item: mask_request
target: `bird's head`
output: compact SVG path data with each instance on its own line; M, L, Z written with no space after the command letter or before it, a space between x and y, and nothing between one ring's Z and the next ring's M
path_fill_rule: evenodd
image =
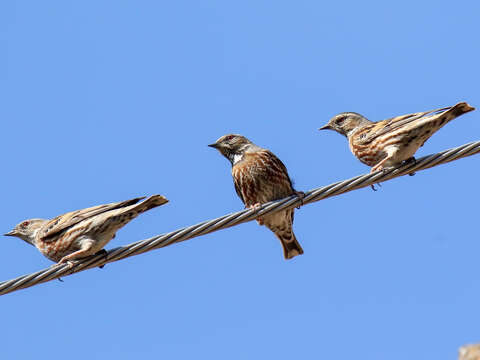
M243 136L236 134L230 134L220 137L214 144L207 145L216 149L223 155L229 159L232 163L232 164L236 162L236 157L241 157L251 146L256 147L253 143Z
M14 229L3 235L8 236L12 236L17 237L33 245L34 245L34 241L36 233L45 222L47 220L41 219L28 219L30 220L25 220L15 226Z
M357 113L353 112L345 112L336 115L332 118L329 121L326 125L322 126L319 130L332 130L337 132L347 137L360 127L370 124L371 122L363 116Z

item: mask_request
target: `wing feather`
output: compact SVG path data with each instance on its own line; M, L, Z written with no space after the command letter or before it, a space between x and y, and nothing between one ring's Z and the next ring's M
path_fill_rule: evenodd
M244 204L245 204L245 200L243 196L243 194L241 190L242 185L241 182L241 178L240 176L236 176L235 172L233 175L234 185L237 195L238 195ZM240 171L239 169L238 171Z
M452 107L443 108L432 110L424 112L420 112L403 115L391 118L378 122L374 128L378 126L378 129L372 131L362 139L358 140L358 144L363 145L369 143L378 137L381 136L422 118L432 117L443 113L451 109Z
M40 230L38 235L39 239L45 242L49 242L53 240L55 235L75 225L84 220L108 211L132 205L145 198L145 196L124 201L100 205L84 209L73 211L56 217L47 222Z

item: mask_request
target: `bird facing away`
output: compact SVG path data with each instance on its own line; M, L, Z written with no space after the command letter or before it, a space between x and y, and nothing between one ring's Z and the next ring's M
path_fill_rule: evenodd
M294 190L285 165L271 152L256 145L241 135L230 134L221 137L214 143L207 146L215 148L232 163L232 173L235 189L239 197L248 208L255 208L264 203L294 195L303 196L303 194ZM281 242L286 260L304 253L294 234L292 228L294 217L294 208L257 218L258 225L265 225L273 232Z
M37 248L45 257L60 264L67 262L73 266L72 260L92 255L102 251L103 247L113 238L118 230L140 214L168 202L166 198L160 195L154 195L139 204L145 197L136 198L120 202L101 205L67 213L50 220L40 219L30 219L21 222L11 231L4 235L18 237Z
M465 113L476 110L464 101L453 106L424 112L413 113L392 118L377 122L372 122L358 113L350 112L341 113L335 116L324 126L318 130L328 129L333 130L347 137L351 151L361 162L372 167L371 172L398 165L405 161L415 161L414 154L432 135L448 122Z

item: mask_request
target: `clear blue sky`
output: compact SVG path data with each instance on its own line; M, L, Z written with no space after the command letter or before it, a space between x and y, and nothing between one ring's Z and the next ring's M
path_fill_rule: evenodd
M277 154L285 162L298 190L306 190L369 171L350 154L345 139L334 133L315 130L339 111L358 111L373 120L450 105L462 100L480 108L478 27L480 3L474 0L455 3L451 1L354 2L204 1L11 1L0 4L0 83L2 134L2 234L26 217L52 217L67 211L153 193L165 194L171 202L136 219L120 231L107 248L116 247L243 208L234 191L228 161L206 145L228 132L240 133ZM480 340L479 323L480 283L478 217L479 155L385 183L377 193L367 188L303 207L297 213L294 228L306 254L284 262L279 243L267 229L253 222L95 269L1 297L2 359L34 359L57 357L99 359L165 358L172 359L455 359L459 345ZM6 237L1 241L0 264L1 281L48 267L51 263L23 241ZM437 133L417 154L421 156L480 139L480 111L460 117Z

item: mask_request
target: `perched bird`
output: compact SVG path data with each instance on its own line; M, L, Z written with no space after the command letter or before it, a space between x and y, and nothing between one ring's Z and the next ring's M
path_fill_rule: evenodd
M247 208L255 208L264 203L294 195L303 196L303 193L294 190L285 165L271 152L256 145L243 136L231 134L221 137L214 143L207 146L215 148L232 163L232 174L236 191ZM277 237L281 242L286 260L304 253L293 232L292 227L294 216L294 209L289 209L257 218L258 224L267 226Z
M458 360L480 360L480 344L476 344L472 345L467 345L460 347Z
M453 106L424 112L413 113L392 118L377 122L372 122L358 113L350 112L341 113L335 116L324 126L318 130L328 129L333 130L347 137L351 151L361 162L372 167L371 172L398 165L405 161L415 161L414 154L433 134L448 122L461 115L475 109L466 103L462 102Z
M81 258L101 252L106 252L103 248L115 235L118 230L140 214L168 202L166 198L160 195L153 195L141 203L137 203L146 197L137 198L115 203L101 205L67 213L50 220L40 219L33 219L22 221L11 231L4 235L18 237L37 248L47 258L60 264L67 262L73 266L72 260Z

